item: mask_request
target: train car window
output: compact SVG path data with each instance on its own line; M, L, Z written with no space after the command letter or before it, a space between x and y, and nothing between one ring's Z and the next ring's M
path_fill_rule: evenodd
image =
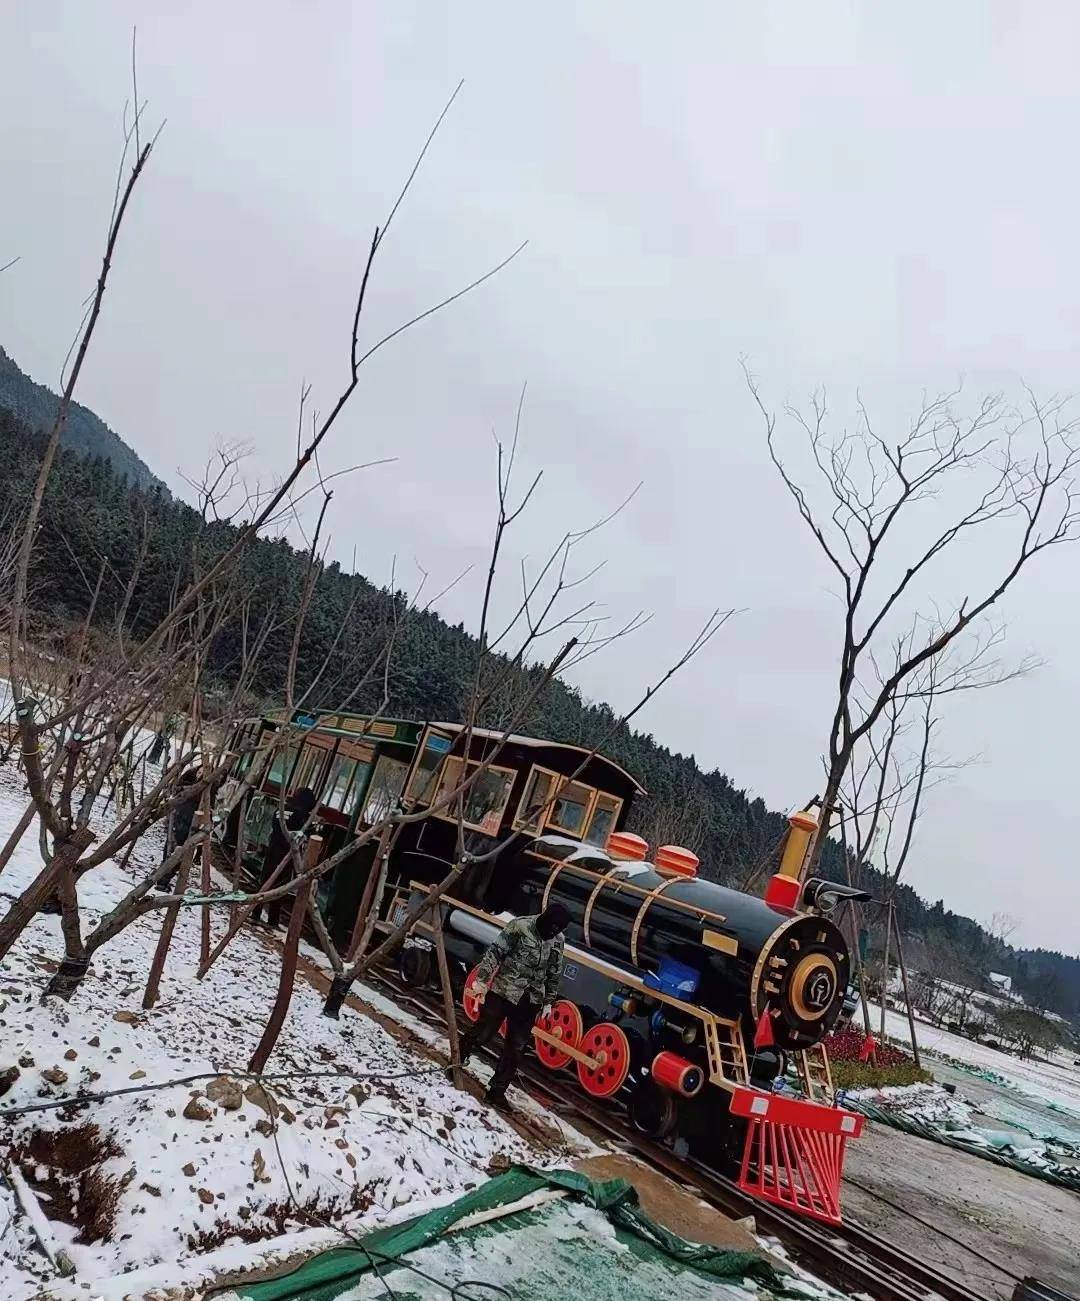
M324 787L320 802L323 806L340 811L344 809L346 795L354 776L357 765L356 760L339 754L334 761Z
M368 789L362 816L364 822L370 825L380 821L395 811L400 799L409 765L383 754L378 760Z
M349 817L355 812L361 796L365 793L365 783L372 764L372 758L356 761L353 777L340 810Z
M287 745L279 748L275 751L268 774L269 780L279 785L283 784L292 768L297 752L297 745Z
M296 790L306 786L312 789L318 789L318 778L328 754L324 749L311 746L305 746L300 759L290 783L290 790Z
M255 795L249 802L245 817L244 838L249 851L258 851L263 849L268 841L271 828L271 822L277 802L262 795Z
M586 825L595 792L593 788L577 783L571 782L562 787L549 815L547 821L548 826L578 838L582 837Z
M432 802L437 785L438 773L443 761L451 746L451 738L443 733L429 731L425 739L423 747L416 760L406 793L406 802L415 802L426 805Z
M514 770L490 766L478 775L463 796L462 818L465 826L490 836L498 834L516 774ZM446 760L436 799L446 798L462 781L463 760L454 756ZM454 822L458 816L458 807L456 799L444 810L440 810L437 816ZM480 768L480 763L470 762L468 766L470 771Z
M587 843L595 846L604 847L614 827L622 806L622 800L602 792L598 792L591 819L584 839Z
M559 779L558 774L534 765L531 771L519 804L514 824L515 828L539 834L544 820L544 816L548 811L555 785Z
M238 775L242 775L248 771L253 761L261 724L257 722L252 725L241 725L237 733L233 746L240 756L235 770Z

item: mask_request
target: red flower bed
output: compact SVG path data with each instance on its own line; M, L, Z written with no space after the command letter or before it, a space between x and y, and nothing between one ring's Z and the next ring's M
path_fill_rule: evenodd
M867 1061L870 1055L867 1038L863 1031L853 1028L832 1033L822 1043L831 1061L856 1063ZM897 1066L907 1064L910 1060L909 1056L899 1049L887 1044L883 1044L874 1039L874 1047L877 1065L881 1067Z

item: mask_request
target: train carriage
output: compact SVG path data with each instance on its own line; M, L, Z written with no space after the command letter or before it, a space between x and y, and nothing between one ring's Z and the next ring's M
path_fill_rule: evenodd
M307 784L319 796L318 816L329 853L393 809L431 814L406 826L396 845L377 924L385 932L464 853L471 864L437 915L466 1015L478 1015L470 974L486 948L511 916L534 913L556 898L571 912L562 996L550 1019L534 1028L536 1056L550 1070L571 1070L590 1096L624 1108L635 1129L733 1175L745 1190L804 1214L836 1223L845 1143L861 1132L862 1119L835 1106L822 1040L840 1015L849 982L849 955L843 935L829 914L848 891L821 882L801 883L801 867L816 825L812 813L795 813L781 866L761 898L701 878L697 856L677 846L650 847L625 829L634 800L646 793L615 761L571 745L442 722L412 723L326 713L290 722L300 741L274 760L245 823L253 843L280 796ZM370 845L340 864L319 900L338 943L350 937L375 853ZM430 922L420 923L399 954L399 973L409 984L424 985L434 978ZM802 1080L803 1098L776 1089L789 1062ZM475 778L459 800L446 799L471 774Z

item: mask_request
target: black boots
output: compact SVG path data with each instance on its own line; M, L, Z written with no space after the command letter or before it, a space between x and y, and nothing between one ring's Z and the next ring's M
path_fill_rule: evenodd
M489 1088L484 1095L484 1102L495 1109L501 1111L510 1111L510 1105L506 1097L505 1088L500 1089L496 1088Z

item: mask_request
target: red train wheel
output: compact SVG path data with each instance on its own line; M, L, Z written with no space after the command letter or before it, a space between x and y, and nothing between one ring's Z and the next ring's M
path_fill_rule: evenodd
M473 1023L479 1020L481 1006L481 1002L477 997L473 989L477 969L474 968L467 977L462 996L462 1004L466 1017ZM505 1037L507 1026L505 1018L499 1028L499 1034Z
M581 1052L596 1060L597 1064L593 1069L582 1062L578 1062L577 1071L580 1082L588 1093L596 1097L609 1097L618 1092L625 1081L630 1067L630 1046L626 1035L621 1028L613 1024L600 1022L589 1029L582 1038L578 1046Z
M576 1004L568 1000L561 1000L555 1004L549 1017L539 1017L536 1022L537 1026L560 1039L571 1047L577 1047L581 1040L583 1028L581 1012ZM561 1069L571 1061L571 1057L553 1045L541 1040L535 1040L535 1047L537 1055L542 1064L552 1070Z
M473 990L477 968L473 968L467 977L462 996L462 1005L466 1016L471 1022L475 1022L479 1019L481 1003Z

